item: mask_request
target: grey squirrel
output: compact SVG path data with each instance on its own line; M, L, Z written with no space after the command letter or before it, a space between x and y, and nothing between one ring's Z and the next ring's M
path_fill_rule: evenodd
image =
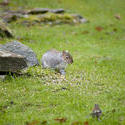
M73 59L69 52L63 50L62 52L58 51L54 49L47 51L42 57L41 61L42 63L43 68L50 68L58 71L61 75L65 75L65 69L67 65L68 64L72 64L73 63Z

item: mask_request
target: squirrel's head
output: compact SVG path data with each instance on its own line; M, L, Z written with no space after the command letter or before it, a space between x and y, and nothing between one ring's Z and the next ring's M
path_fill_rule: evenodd
M64 49L62 53L64 59L68 64L72 64L73 63L73 59L69 52L68 51L64 51Z

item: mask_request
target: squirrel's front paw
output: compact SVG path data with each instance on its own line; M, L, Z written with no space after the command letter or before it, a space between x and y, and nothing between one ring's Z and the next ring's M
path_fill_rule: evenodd
M64 70L60 70L60 74L63 75L67 74L66 73Z

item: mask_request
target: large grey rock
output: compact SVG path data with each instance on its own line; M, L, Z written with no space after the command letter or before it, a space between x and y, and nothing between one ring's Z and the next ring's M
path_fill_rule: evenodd
M47 8L35 8L33 9L28 11L27 14L43 14L48 12L50 10Z
M22 69L26 68L27 66L25 57L22 56L18 54L13 53L8 51L2 50L0 50L0 73L3 72L17 72L21 70Z
M56 14L60 13L64 13L65 11L65 10L61 8L59 9L54 9L50 10L50 12L54 13L58 13Z
M27 65L30 66L39 65L36 55L33 51L32 49L25 45L19 42L15 41L14 42L10 42L4 45L2 45L1 44L0 49L5 50L12 52L16 54L19 54L25 57L26 59Z
M5 14L2 18L4 22L9 23L14 22L12 21L17 21L17 19L21 18L21 14L15 13L7 13L9 14Z
M20 18L25 18L27 15L28 17L27 12L26 10L21 10L15 11L7 10L5 11L0 11L0 18L6 23L10 23L14 21L16 21Z
M64 13L65 11L65 10L61 8L59 9L55 9L41 8L35 8L33 9L28 11L27 14L43 14L48 12L57 13Z
M76 24L85 23L89 21L85 19L85 18L78 14L74 14L64 13L66 12L65 10L61 8L57 9L40 8L33 8L35 9L27 10L18 10L14 11L10 10L4 11L0 11L0 19L1 17L3 21L7 23L10 23L14 21L18 21L18 23L21 23L26 26L31 26L37 24L57 25L58 24ZM32 16L33 13L33 18Z

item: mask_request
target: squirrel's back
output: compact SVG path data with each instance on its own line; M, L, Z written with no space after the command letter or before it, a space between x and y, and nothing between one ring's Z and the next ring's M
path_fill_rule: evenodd
M72 63L73 61L72 57L71 56L68 52L63 51L63 52L58 51L54 49L47 51L42 57L41 61L42 63L43 68L50 68L59 70L61 73L61 70L65 70L66 67L68 63Z

